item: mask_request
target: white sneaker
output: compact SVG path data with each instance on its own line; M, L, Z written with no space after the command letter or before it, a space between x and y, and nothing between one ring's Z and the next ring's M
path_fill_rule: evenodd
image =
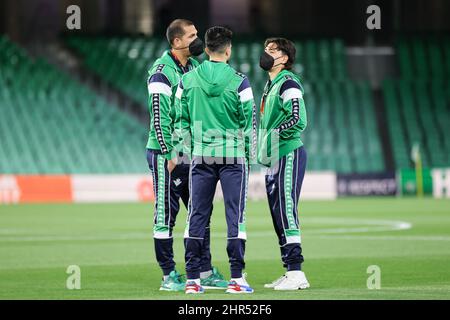
M307 280L305 275L304 272L300 271L290 271L286 272L286 278L280 283L274 287L274 290L293 290L306 289L310 287L310 285Z
M282 275L282 276L270 283L264 285L264 288L273 288L282 282L286 277L286 275Z

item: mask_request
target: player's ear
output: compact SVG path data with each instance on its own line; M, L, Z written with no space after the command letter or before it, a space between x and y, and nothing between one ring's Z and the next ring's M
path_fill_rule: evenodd
M287 63L289 59L288 55L285 54L282 59L282 63L285 64Z
M232 50L232 49L231 45L227 47L226 51L226 55L228 59L226 60L229 60L231 56Z
M206 46L204 50L207 55L210 56L211 54L210 50L209 50Z
M172 45L173 48L179 48L181 44L181 39L176 37L177 38L174 38Z

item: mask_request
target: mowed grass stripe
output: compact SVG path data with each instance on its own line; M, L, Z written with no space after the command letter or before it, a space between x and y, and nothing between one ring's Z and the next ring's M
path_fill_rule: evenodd
M450 249L447 242L450 238L450 200L390 199L345 199L334 201L300 201L300 223L303 229L302 237L305 260L304 269L312 285L311 289L294 293L276 292L263 288L263 284L280 276L283 271L280 260L278 247L266 201L249 202L247 220L248 237L246 253L248 279L257 292L253 295L243 297L229 296L222 292L207 292L201 299L438 299L449 299L450 273ZM81 204L77 205L20 205L0 206L0 299L187 299L184 294L158 291L161 273L154 259L152 235L152 204ZM225 275L229 275L226 251L224 208L222 202L216 202L212 219L212 249L213 263L219 267ZM182 234L186 215L184 208L180 213L175 231L174 248L178 271L184 271ZM79 264L82 274L82 290L66 290L65 283L67 278L66 269L69 264ZM382 273L382 290L367 290L366 285L368 275L366 271L369 265L379 265ZM398 228L401 223L410 223L410 228Z

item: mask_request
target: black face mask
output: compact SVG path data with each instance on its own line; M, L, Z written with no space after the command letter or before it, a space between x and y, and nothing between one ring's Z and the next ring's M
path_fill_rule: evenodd
M190 54L194 56L198 56L203 53L204 49L203 41L199 38L198 37L192 41L189 45L189 46L181 48L175 49L176 50L180 50L184 49L189 48L189 50Z
M271 70L274 66L278 66L280 64L274 65L276 59L282 58L280 57L279 57L275 59L270 55L266 52L263 52L260 57L260 60L259 64L262 69L266 71L267 71Z

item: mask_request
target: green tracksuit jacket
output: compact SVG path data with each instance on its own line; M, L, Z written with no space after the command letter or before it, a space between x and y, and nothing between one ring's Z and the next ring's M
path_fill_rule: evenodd
M177 122L174 104L176 90L182 75L198 66L199 62L190 57L187 64L184 68L168 49L161 57L156 60L149 71L148 86L149 99L148 101L150 117L150 126L147 145L147 149L153 149L160 150L167 159L175 157L176 153L171 152L178 141L173 137L174 123Z
M300 135L307 125L307 117L303 95L304 91L299 78L294 74L287 70L283 70L271 81L267 82L261 102L260 113L260 121L258 133L258 162L266 166L271 166L282 157L303 145Z
M256 157L256 111L251 87L248 78L244 75L237 72L227 64L222 62L205 61L197 68L183 75L176 94L176 107L180 120L176 129L183 138L186 151L193 156L213 157L246 158L249 162Z

